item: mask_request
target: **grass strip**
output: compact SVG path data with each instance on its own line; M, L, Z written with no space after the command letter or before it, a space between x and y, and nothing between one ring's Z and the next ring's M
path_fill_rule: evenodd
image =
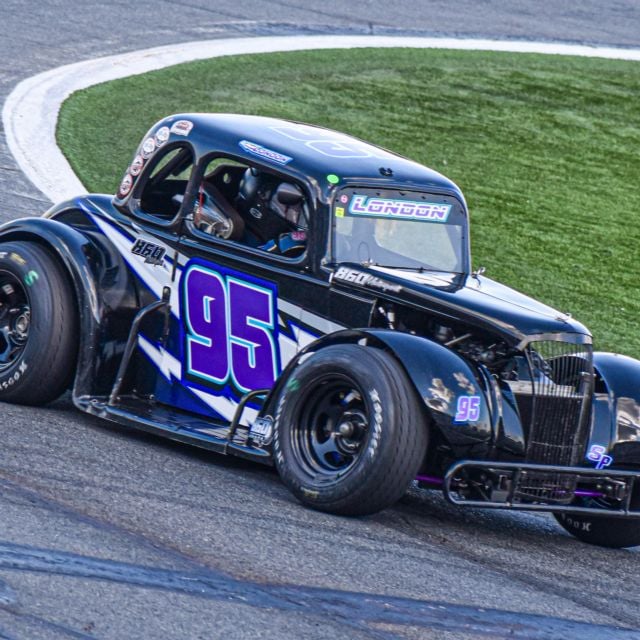
M58 127L58 142L80 178L91 191L113 193L138 142L152 123L171 113L194 111L250 113L294 119L338 129L391 149L433 168L455 180L465 192L471 213L473 264L487 266L487 275L575 316L592 329L599 350L615 350L640 358L640 299L634 296L639 273L634 261L640 238L638 229L640 157L640 64L632 62L529 54L403 49L355 49L236 56L189 63L96 86L75 94L63 104Z

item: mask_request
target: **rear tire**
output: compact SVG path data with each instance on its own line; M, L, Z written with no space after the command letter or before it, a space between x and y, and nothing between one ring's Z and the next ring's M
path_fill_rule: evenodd
M280 397L275 421L274 452L276 464L283 481L300 501L315 509L343 515L363 515L377 512L393 504L404 494L415 477L426 453L428 438L424 409L404 370L392 356L378 349L351 344L328 346L311 355L292 373Z
M578 539L591 544L612 548L626 548L640 545L640 518L627 519L603 516L579 515L559 512L553 514L558 523L567 531ZM640 492L631 500L631 508L636 510L640 509Z
M74 294L67 274L45 249L35 243L25 242L0 243L0 401L31 405L42 405L55 399L63 393L70 384L75 368L77 353L78 325Z

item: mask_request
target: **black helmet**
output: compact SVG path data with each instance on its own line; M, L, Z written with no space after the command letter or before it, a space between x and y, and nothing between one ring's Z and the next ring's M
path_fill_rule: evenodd
M238 208L244 212L247 225L250 229L260 240L265 242L277 237L281 234L296 230L306 230L308 226L305 199L302 190L295 184L280 181L276 176L253 168L248 168L245 172L239 186L237 204Z

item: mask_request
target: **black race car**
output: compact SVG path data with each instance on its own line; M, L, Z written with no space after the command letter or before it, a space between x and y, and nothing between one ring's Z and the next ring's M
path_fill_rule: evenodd
M71 386L74 405L87 413L210 449L276 465L285 484L305 505L339 514L370 514L395 503L413 482L443 491L448 500L459 505L551 511L568 531L587 542L616 547L640 545L640 362L623 356L593 352L590 331L570 317L470 270L468 211L460 188L439 173L360 140L323 128L269 118L237 115L185 114L166 118L152 127L137 149L115 196L87 195L54 206L43 217L16 220L0 227L0 401L46 404Z

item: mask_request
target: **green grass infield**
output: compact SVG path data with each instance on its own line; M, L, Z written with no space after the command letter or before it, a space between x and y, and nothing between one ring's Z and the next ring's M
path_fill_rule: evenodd
M487 266L487 275L571 314L591 328L598 350L614 350L640 358L640 295L637 299L640 193L640 63L544 55L404 49L354 49L237 56L190 63L89 88L70 97L63 106L58 125L58 143L89 191L113 193L145 130L169 113L194 111L250 113L295 119L344 131L400 153L440 171L458 183L466 195L471 215L473 265Z

